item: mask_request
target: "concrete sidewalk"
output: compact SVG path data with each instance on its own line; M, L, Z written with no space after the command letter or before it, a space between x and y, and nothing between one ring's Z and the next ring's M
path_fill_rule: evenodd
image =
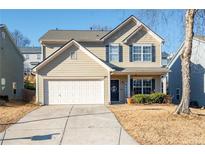
M124 144L137 144L124 130L116 119L114 115L103 105L57 105L55 106L44 106L30 113L23 118L16 124L13 125L6 130L6 132L0 133L0 143L4 145L9 144L73 144L100 144L98 145L105 144L111 145Z

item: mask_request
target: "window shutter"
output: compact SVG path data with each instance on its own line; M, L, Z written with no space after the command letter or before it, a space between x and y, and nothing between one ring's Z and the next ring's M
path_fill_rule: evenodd
M120 44L119 49L119 62L123 62L123 48Z
M132 62L132 45L129 45L129 61Z
M106 61L109 62L109 45L106 45Z
M155 92L155 79L152 79L152 92Z
M152 46L152 62L155 62L156 60L156 55L155 46Z
M130 94L132 97L133 93L133 79L130 79Z

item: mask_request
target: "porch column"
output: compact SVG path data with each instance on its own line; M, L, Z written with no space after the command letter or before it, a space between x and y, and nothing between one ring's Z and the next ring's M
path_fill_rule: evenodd
M128 74L127 81L127 93L128 97L131 97L130 92L130 74Z

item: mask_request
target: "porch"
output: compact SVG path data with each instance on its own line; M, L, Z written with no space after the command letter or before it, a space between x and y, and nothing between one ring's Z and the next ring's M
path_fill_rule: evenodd
M162 80L164 76L167 72L167 70L163 68L158 69L154 68L148 70L145 68L141 69L138 69L132 72L130 71L117 71L112 73L110 77L110 100L111 104L120 103L124 103L126 102L126 98L131 97L135 94L149 94L155 92L161 92L166 93L166 87L163 86L162 81Z

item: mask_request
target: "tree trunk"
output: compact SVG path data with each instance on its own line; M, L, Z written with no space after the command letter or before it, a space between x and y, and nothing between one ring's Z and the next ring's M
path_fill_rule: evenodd
M181 57L182 75L182 96L181 101L175 112L177 114L182 114L180 113L189 114L190 112L189 106L190 102L190 91L191 93L190 86L190 61L192 50L193 31L194 17L196 10L192 9L186 11L186 16L185 33L185 39L183 51L180 57Z

